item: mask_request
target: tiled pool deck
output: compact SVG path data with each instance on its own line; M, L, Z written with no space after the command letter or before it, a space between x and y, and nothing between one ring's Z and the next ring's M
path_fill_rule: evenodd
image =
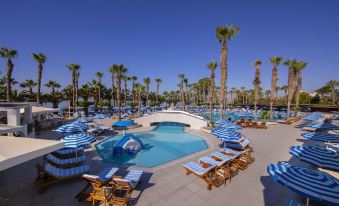
M288 152L290 146L303 144L304 142L300 137L300 130L288 125L270 125L267 130L255 129L246 129L242 130L243 134L251 139L251 145L255 151L252 155L257 159L250 167L240 173L232 179L231 183L227 182L226 186L214 187L211 192L206 189L206 185L202 180L191 174L186 176L181 165L185 162L190 161L197 161L199 157L210 154L213 151L217 151L219 143L217 139L211 135L197 131L188 131L196 135L205 137L209 146L208 149L154 168L142 168L145 172L142 179L142 184L133 192L132 197L131 205L207 205L211 206L218 205L232 205L236 206L251 205L283 205L287 199L295 199L300 201L300 197L276 184L266 172L266 168L269 163L275 163L279 161L290 160L298 164L302 163L292 159ZM82 189L85 184L81 179L77 179L53 185L43 194L38 193L32 186L36 175L35 163L41 162L41 159L36 159L31 161L4 171L0 178L0 205L9 206L15 205L22 206L28 206L50 205L48 206L89 205L86 201L79 202L73 197ZM95 150L91 150L86 152L93 174L108 166L114 166L111 164L106 164L101 161L99 156ZM114 165L120 168L120 174L123 175L127 172L125 171L136 167L125 168L118 165ZM148 130L150 128L139 128L134 131ZM43 133L42 136L52 136L47 133Z

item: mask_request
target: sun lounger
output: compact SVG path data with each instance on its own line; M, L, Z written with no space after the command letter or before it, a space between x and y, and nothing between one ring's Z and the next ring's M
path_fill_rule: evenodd
M83 154L84 150L82 147L78 147L80 148L66 148L60 149L52 153L54 155L57 157L62 158L68 158L72 157L81 156Z
M240 158L241 161L242 159L248 164L250 164L254 162L255 158L251 156L251 153L249 149L244 150L242 151L238 151L228 148L221 148L220 151L225 154L233 157L234 158Z
M86 164L79 166L71 168L58 168L48 163L45 163L44 167L43 167L39 164L36 165L38 172L38 176L35 181L35 185L39 190L39 192L43 192L50 184L52 184L69 179L79 177L90 170L90 166Z
M214 165L217 165L216 172L215 170L216 175L222 179L224 184L226 184L226 180L229 179L231 182L231 177L235 176L235 175L231 167L232 166L228 164L232 159L233 158L229 158L229 160L223 159L225 160L217 160L207 156L206 156L199 158L199 162L202 163Z
M228 158L230 158L234 160L234 166L238 169L239 169L243 170L247 168L248 166L247 162L236 157L231 157L220 152L215 152L211 154L213 158L220 160L230 159Z
M124 178L120 177L114 177L112 182L113 184L112 191L112 195L110 199L108 200L108 204L119 205L128 205L130 198L131 194L136 187L140 183L143 172L142 170L132 170L128 172L128 173Z
M183 166L186 172L186 176L187 175L191 173L195 174L195 175L204 180L207 184L207 189L210 190L211 190L214 183L214 181L215 177L213 177L214 175L212 171L214 169L218 166L216 165L207 164L201 165L194 162L187 162L189 163L185 163Z
M88 201L93 201L94 189L95 188L103 187L104 186L108 185L111 180L112 180L113 176L117 173L118 169L119 168L113 167L109 167L111 168L106 168L101 171L98 175L92 175L86 174L82 175L82 178L87 182L86 186L74 197L77 198L80 202L82 199L86 199ZM88 189L91 188L90 190Z
M225 147L228 147L233 149L242 150L250 149L252 152L253 150L249 145L250 141L249 139L245 139L241 142L237 143L227 142L225 143Z

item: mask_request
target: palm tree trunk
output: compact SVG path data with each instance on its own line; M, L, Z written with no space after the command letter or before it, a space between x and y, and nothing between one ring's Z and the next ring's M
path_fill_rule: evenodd
M332 105L335 105L336 103L336 98L335 89L334 85L331 89L332 103Z
M128 81L124 80L124 103L125 109L127 106L127 82Z
M296 107L299 107L300 94L302 85L302 71L300 68L298 71L298 83L297 87L296 100Z
M75 72L73 69L72 74L72 94L73 108L75 107L75 90L76 92L75 87Z
M121 102L120 98L121 100L121 78L119 77L117 77L117 99L118 115L118 121L121 121L121 105L120 100Z
M134 103L136 99L135 96L135 83L133 80L132 85L132 100Z
M114 75L112 72L111 79L112 83L111 88L111 106L114 107L115 106L114 101L114 82L115 78L114 80Z
M8 58L7 64L6 81L6 99L9 103L11 100L11 80L13 68L14 66L10 58Z
M42 63L39 62L38 67L38 72L37 87L37 102L40 103L41 103L40 97L41 95L41 86L42 72L43 68Z
M275 96L277 92L276 88L277 78L277 74L278 76L277 71L278 73L277 67L275 64L272 72L271 88L270 101L270 120L272 120L273 116L273 103L276 98L276 96Z
M221 61L220 65L221 69L221 75L220 92L220 119L223 119L223 114L225 103L225 90L227 78L227 46L226 41L223 41L222 47L220 52L221 56Z
M157 81L156 90L156 103L158 103L158 97L159 87L159 83Z

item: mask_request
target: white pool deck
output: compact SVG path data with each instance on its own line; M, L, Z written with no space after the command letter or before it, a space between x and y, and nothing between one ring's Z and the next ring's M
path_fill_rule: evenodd
M251 145L255 151L252 155L257 159L250 167L240 173L232 179L231 183L227 182L226 186L214 187L211 192L206 189L206 185L202 180L191 174L186 176L181 165L188 161L196 161L201 157L217 150L219 142L216 137L196 130L189 131L206 139L210 147L208 149L154 168L142 168L145 172L142 178L142 184L133 192L132 197L131 205L138 205L142 206L153 205L204 205L215 206L220 205L243 206L251 205L255 206L264 205L284 205L286 200L291 198L301 201L301 197L292 192L285 190L271 179L266 171L268 163L276 163L279 161L290 161L298 164L302 164L300 161L294 160L288 152L291 145L300 145L305 142L312 143L304 140L300 137L301 131L290 125L270 125L268 129L245 129L241 131L245 136L251 139ZM82 188L86 183L80 179L77 179L53 185L44 194L39 194L36 190L32 188L33 182L36 176L35 163L41 162L41 158L36 159L5 170L0 178L0 205L12 206L13 205L27 206L46 205L68 205L92 205L84 201L78 202L74 197ZM103 163L95 150L88 150L86 154L92 169L91 173L95 173L108 166L115 166L119 167L121 176L127 173L125 171L136 167L127 168L117 165ZM52 132L43 132L41 136L47 136L52 139L57 136ZM129 132L136 131L146 130L150 128L138 128ZM103 123L111 124L111 120L107 120Z

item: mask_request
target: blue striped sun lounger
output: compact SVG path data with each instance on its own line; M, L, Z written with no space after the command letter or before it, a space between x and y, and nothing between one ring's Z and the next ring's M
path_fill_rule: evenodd
M219 150L223 153L225 153L233 155L233 158L236 158L243 154L247 153L248 151L249 153L249 149L247 149L242 151L238 151L228 148L222 148Z
M249 145L250 141L249 139L246 139L241 142L237 143L228 142L224 144L226 145L224 146L237 149L243 149Z
M206 156L203 157L202 156L199 160L199 162L208 163L206 164L214 165L218 165L216 166L220 167L224 165L229 161L225 160L218 161L210 157Z
M119 169L115 167L109 167L104 169L97 175L84 174L82 177L88 181L91 182L95 182L101 184L106 183L111 180L112 180L113 175L115 175L118 171Z
M53 176L57 178L64 178L68 177L79 176L86 173L90 171L90 169L89 165L86 164L71 168L58 168L48 163L46 163L44 167L44 171Z
M216 167L218 166L216 165L211 165L210 167L206 168L205 168L201 165L197 163L193 162L187 162L189 163L185 163L183 166L186 170L191 172L201 177L205 175L209 172Z
M211 154L211 156L217 159L219 159L223 161L227 161L227 162L234 159L234 157L231 157L224 154L220 152L215 152Z
M83 156L74 157L65 159L62 159L57 157L52 154L48 154L46 157L47 160L51 163L55 165L59 165L62 166L72 164L78 164L82 163L86 161L86 156L83 155Z
M322 132L307 132L300 134L305 138L311 140L323 142L339 143L339 135L337 134L333 134Z
M130 187L134 189L140 181L141 177L143 173L143 171L141 170L132 170L128 172L128 173L123 179L119 178L113 178L113 182L118 185L121 185L121 183L127 183Z

